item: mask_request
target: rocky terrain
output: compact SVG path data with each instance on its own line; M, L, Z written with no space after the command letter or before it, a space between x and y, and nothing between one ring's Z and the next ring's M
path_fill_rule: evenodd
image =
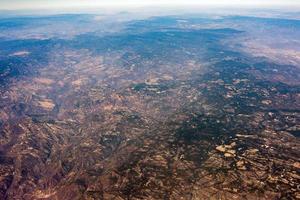
M237 17L213 20L200 18L156 17L148 19L126 22L119 33L103 34L91 29L86 33L73 33L71 38L52 37L53 31L48 38L31 38L32 24L18 27L15 33L25 27L29 38L22 37L17 39L5 38L0 42L0 107L0 199L168 199L300 199L300 70L298 60L291 56L291 62L279 62L265 54L259 56L250 49L241 50L237 43L243 44L252 32L242 26L231 27L231 23L242 24L245 19ZM277 20L253 18L253 23L268 23L288 31L289 23L295 23L294 33L299 31L299 21L284 21L276 25ZM76 23L84 23L85 27L92 27L95 22L76 16L62 16L58 23L74 19ZM52 18L36 18L39 26ZM206 28L208 22L217 28ZM271 35L273 29L263 32Z

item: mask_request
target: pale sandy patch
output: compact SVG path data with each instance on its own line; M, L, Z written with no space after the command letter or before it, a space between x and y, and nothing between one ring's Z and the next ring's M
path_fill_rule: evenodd
M103 110L107 111L112 110L114 106L111 104L107 104L109 105L104 105L103 108Z
M158 84L159 80L158 78L150 78L148 79L144 82L148 85L158 85L159 83Z
M163 75L162 79L163 78L165 80L173 80L173 77L169 75Z
M78 86L76 87L83 85L84 81L83 79L78 79L76 80L71 82L71 84L74 86Z
M4 111L0 111L0 119L4 121L5 121L9 119L9 115Z
M34 81L41 84L49 85L54 83L54 80L53 79L43 78L35 78Z
M26 51L20 51L10 54L10 56L26 56L30 54L30 52Z
M38 190L35 195L38 199L42 199L49 198L52 196L56 194L56 192L46 191L44 191Z
M54 102L50 99L43 99L45 100L38 101L39 106L46 110L50 110L49 111L53 109L55 106Z

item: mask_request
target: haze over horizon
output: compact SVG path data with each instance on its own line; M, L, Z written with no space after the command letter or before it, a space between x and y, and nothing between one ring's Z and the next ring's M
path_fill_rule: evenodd
M300 0L237 0L214 0L210 1L198 0L164 0L160 1L146 0L141 1L135 0L113 0L109 1L97 0L68 0L64 1L54 0L10 0L4 0L0 2L0 10L9 10L32 9L49 9L82 8L105 7L118 7L122 6L129 7L152 6L187 6L191 5L204 6L219 6L232 7L239 6L264 8L285 6L284 7L296 7L300 6Z

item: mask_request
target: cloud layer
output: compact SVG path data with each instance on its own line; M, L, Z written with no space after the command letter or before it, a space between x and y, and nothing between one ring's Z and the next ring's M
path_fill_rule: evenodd
M0 0L0 9L28 9L51 8L60 8L83 7L92 7L125 6L133 7L134 6L149 6L172 5L176 6L181 5L197 5L220 6L248 6L259 7L282 6L300 6L300 0L63 0L65 1L57 0Z

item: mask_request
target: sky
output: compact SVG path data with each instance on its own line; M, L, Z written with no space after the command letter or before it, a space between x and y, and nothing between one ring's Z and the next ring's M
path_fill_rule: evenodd
M158 6L162 5L167 6L195 5L204 6L206 5L211 6L235 6L258 7L272 7L276 6L278 7L282 6L293 7L295 6L300 7L300 0L0 0L0 10L7 10L30 9L48 9L55 8L90 7L107 7L126 6L130 7L149 6Z

